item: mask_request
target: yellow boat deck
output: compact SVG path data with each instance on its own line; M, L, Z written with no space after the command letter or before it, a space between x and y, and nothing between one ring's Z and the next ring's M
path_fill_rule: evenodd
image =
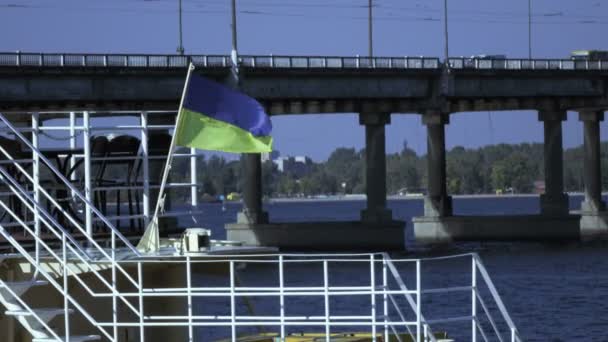
M330 342L372 342L372 333L337 333L330 335ZM326 335L323 333L292 333L285 337L285 342L322 342L326 340ZM241 342L281 342L279 335L275 333L261 333L254 335L242 336L237 338L236 341ZM376 339L377 342L399 342L397 341L408 342L415 342L409 334L399 334L399 338L393 334L389 334L389 339L385 341L384 334L378 332ZM435 333L435 338L439 341L453 341L451 340L447 340L447 333ZM231 342L230 338L216 341L217 342Z

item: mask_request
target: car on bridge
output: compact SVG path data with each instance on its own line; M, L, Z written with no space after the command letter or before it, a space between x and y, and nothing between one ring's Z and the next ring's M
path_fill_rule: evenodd
M507 57L503 54L480 54L478 55L473 55L468 58L464 59L464 68L487 68L489 67L494 68L506 68L506 61Z
M604 50L577 50L571 52L571 59L574 60L608 60L608 51Z

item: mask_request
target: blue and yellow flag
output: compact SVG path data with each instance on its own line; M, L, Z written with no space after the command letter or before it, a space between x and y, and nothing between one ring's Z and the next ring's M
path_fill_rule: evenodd
M271 122L260 103L246 95L192 73L187 84L183 102L176 127L176 145L201 149L237 153L256 153L272 151Z

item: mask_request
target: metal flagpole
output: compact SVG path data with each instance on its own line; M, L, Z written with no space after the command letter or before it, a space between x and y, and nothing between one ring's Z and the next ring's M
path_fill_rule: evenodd
M176 139L180 117L181 117L184 100L187 93L190 76L195 67L191 62L189 65L185 83L176 119L175 127L170 146L169 151L165 165L154 213L138 246L139 249L142 249L147 252L153 252L158 250L159 245L158 216L161 210L164 209L165 193L165 189L171 167L175 147L176 143ZM150 247L150 238L154 244Z

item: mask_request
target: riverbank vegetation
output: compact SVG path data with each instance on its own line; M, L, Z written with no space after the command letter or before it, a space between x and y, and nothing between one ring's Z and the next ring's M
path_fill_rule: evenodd
M530 193L542 191L544 176L543 145L538 143L525 144L501 144L472 149L455 147L447 152L446 165L448 191L452 194L474 194L502 192L517 193ZM306 175L279 171L271 161L263 162L263 191L265 196L280 197L294 197L322 195L365 193L365 151L352 148L337 148L325 162L308 162ZM387 194L421 193L426 189L426 156L418 155L411 149L405 148L401 153L387 154ZM198 169L198 182L203 184L204 192L212 196L225 195L233 192L240 193L243 186L243 180L240 160L229 161L217 156L207 158L201 157ZM577 147L564 150L564 186L566 191L581 191L583 187L583 147ZM608 142L603 142L602 147L602 168L608 171ZM176 169L189 170L188 160L182 160ZM608 185L608 172L604 172L602 181L605 190ZM187 172L176 172L173 177L187 179Z

